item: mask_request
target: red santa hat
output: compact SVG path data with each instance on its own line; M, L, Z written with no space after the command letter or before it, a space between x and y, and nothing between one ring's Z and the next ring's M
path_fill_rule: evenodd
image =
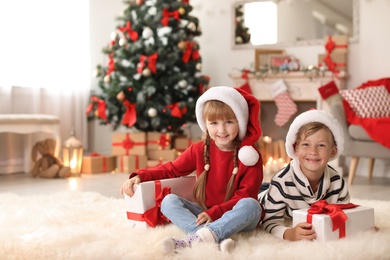
M339 157L342 153L344 149L344 132L341 126L338 122L336 118L335 118L329 113L323 110L317 110L313 109L302 113L294 119L289 129L286 137L286 141L285 145L288 156L293 159L297 159L295 152L294 146L296 142L297 133L300 128L304 125L311 122L319 122L325 125L329 128L333 135L335 139L337 147L337 154L329 160L333 160Z
M201 95L197 101L195 110L198 124L203 132L206 132L206 127L205 120L203 117L203 108L206 101L213 100L218 100L228 105L233 111L238 121L239 128L239 132L238 136L241 141L241 146L238 153L238 158L244 165L249 166L255 165L259 159L259 153L254 147L255 143L260 137L262 132L259 121L260 109L260 103L254 96L244 90L241 89L223 86L217 86L209 89L202 95Z

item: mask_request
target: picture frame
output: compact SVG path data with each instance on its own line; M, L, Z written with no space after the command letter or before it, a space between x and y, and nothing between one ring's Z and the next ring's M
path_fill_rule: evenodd
M294 57L290 55L276 55L272 54L269 58L270 60L269 62L271 70L277 70L294 71L298 71L300 67L300 63L299 60Z
M273 55L285 55L285 50L281 49L255 49L255 71L262 71L270 69L270 56Z

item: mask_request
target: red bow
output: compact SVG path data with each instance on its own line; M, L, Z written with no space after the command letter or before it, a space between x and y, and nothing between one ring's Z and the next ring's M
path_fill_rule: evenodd
M127 21L126 26L121 27L118 29L122 32L127 32L130 39L134 42L138 40L138 32L134 31L135 30L131 30L131 25L130 21Z
M128 100L126 100L122 103L125 105L126 109L126 111L123 117L122 122L123 125L128 125L129 127L133 126L136 122L137 118L136 111L136 106L135 104L131 104Z
M159 181L155 181L155 197L156 205L152 208L148 210L145 211L142 215L135 213L127 212L127 215L128 219L136 220L141 221L145 221L148 225L152 227L156 227L158 225L162 225L170 221L162 214L160 210L162 201L165 196L171 193L171 188L169 187L165 187L161 190L161 181L157 180Z
M86 114L90 113L93 109L94 102L95 103L97 103L98 118L99 117L103 119L103 120L107 121L106 110L106 104L104 100L100 99L96 96L92 96L91 98L91 102L88 106L86 110Z
M179 10L172 11L174 12L170 12L165 8L164 8L162 13L163 17L161 20L161 22L164 26L168 26L170 16L171 17L172 17L176 19L178 21L180 21L180 15L178 11Z
M200 58L200 55L198 50L192 48L196 45L193 43L187 42L186 49L187 50L183 53L182 58L183 62L188 63L192 55L192 59L195 60L196 60Z
M187 113L187 107L180 108L179 106L179 102L169 105L165 106L170 109L171 109L171 115L174 117L180 118L185 114Z
M125 139L121 142L113 142L112 145L115 146L119 146L123 147L126 151L126 155L129 155L129 150L132 149L133 146L138 145L145 145L145 142L135 142L130 139L130 134L128 133L126 133L126 135Z
M112 53L109 55L108 70L107 75L109 75L115 70L115 66L113 56L114 58L114 53Z
M326 214L330 216L332 222L333 228L332 226L332 231L339 229L339 238L341 238L345 237L346 232L345 227L345 223L348 218L344 212L343 213L343 209L348 209L353 208L359 206L352 203L344 204L329 204L324 200L320 200L311 205L307 212L308 212L306 221L309 223L312 223L312 215L315 214Z
M248 75L250 71L246 69L245 68L242 72L241 78L246 79L244 80L248 80Z
M326 49L328 53L332 53L335 48L347 48L347 45L335 45L337 44L333 41L332 36L329 36L328 39L327 43L325 45L325 49Z
M148 61L148 68L149 68L151 72L156 73L156 62L159 54L155 53L150 56L147 56L141 55L140 59L140 63L138 67L138 73L141 74L143 69L145 66L145 61Z

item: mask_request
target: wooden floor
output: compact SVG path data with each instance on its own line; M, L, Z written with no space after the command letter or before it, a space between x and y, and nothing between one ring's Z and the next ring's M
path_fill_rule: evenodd
M128 178L128 174L123 173L109 174L111 173L93 174L83 174L79 177L73 177L65 179L52 179L32 178L29 174L21 173L20 174L4 175L0 175L0 193L10 192L22 195L28 195L49 194L61 191L75 190L82 191L91 191L100 193L103 195L108 197L121 198L119 191L121 184ZM353 183L350 187L350 191L352 198L362 199L379 200L390 200L390 178L381 178L375 177L370 181L368 177L356 176Z

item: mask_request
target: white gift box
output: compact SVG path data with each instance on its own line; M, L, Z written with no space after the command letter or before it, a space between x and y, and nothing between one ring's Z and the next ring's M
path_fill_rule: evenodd
M150 181L146 182L142 182L134 185L134 195L131 197L125 194L124 196L125 202L125 206L127 214L127 218L133 223L133 227L138 227L143 228L150 227L147 223L142 216L146 211L151 209L156 206L156 194L155 190L157 181ZM161 190L165 187L171 187L171 193L179 196L190 201L194 201L192 192L196 180L196 176L187 176L176 178L158 180L161 184Z
M371 230L375 226L374 221L374 209L372 208L361 206L357 206L359 207L348 209L344 209L343 211L347 216L348 218L345 223L345 237L349 237L357 234L360 232ZM332 231L332 221L329 215L325 214L312 214L312 224L317 236L316 241L324 241L339 240L339 230ZM307 222L307 209L302 209L293 211L293 227L302 222Z

